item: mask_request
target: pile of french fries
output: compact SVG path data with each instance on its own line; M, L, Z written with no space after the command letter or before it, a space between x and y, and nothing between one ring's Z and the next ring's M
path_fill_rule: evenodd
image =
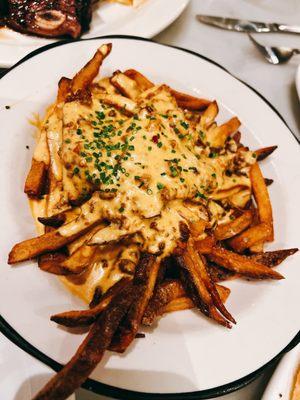
M113 235L109 229L117 221L108 219L101 207L111 200L102 196L97 187L91 186L88 195L80 199L72 181L58 161L61 151L59 141L55 142L45 127L52 117L61 124L61 111L68 103L77 102L88 108L93 97L105 87L107 104L130 120L135 121L135 101L138 96L151 94L155 85L137 70L118 71L111 77L95 82L102 63L111 51L111 43L100 47L95 55L73 79L61 78L56 101L47 113L32 160L32 165L25 184L25 191L33 203L33 207L42 205L46 211L39 219L40 236L15 244L9 255L9 263L13 264L34 258L38 259L38 266L45 271L66 277L86 279L95 260L95 254L133 246L135 256L121 278L104 291L95 290L88 310L62 312L50 318L58 324L69 327L89 327L89 332L74 356L35 397L35 400L56 400L65 399L86 380L102 358L106 350L124 352L137 336L142 325L149 326L155 323L161 315L171 312L195 308L212 321L229 328L237 322L224 305L230 293L230 289L219 283L231 279L283 279L282 275L273 269L298 249L289 249L264 252L264 244L274 240L272 208L267 187L273 180L264 178L258 163L275 151L276 145L252 152L252 161L230 173L236 174L237 181L241 176L251 183L246 187L242 185L222 190L210 198L201 196L197 204L207 216L207 220L186 219L186 224L180 226L180 236L173 245L170 253L146 251L142 244L132 242L133 234L119 227ZM249 151L241 142L241 136L238 130L240 123L236 117L219 127L215 121L218 111L217 103L194 97L167 87L167 91L190 126L200 126L195 142L200 149L207 150L212 158L230 150L235 156ZM110 239L102 239L108 231ZM212 217L217 208L219 217ZM71 234L63 235L67 228ZM230 217L224 220L220 215Z

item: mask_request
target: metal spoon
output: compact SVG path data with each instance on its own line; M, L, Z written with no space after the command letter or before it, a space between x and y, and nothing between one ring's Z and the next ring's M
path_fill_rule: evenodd
M250 39L259 51L264 57L268 62L275 65L288 62L292 57L292 56L296 54L300 54L300 49L296 49L285 47L276 47L264 46L257 42L252 35L248 34L249 39Z

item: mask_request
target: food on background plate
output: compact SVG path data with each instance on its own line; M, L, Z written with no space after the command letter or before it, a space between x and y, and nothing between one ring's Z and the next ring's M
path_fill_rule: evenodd
M58 275L66 287L89 304L89 309L62 312L51 317L56 323L69 327L89 326L89 333L71 360L37 395L35 399L57 400L66 398L84 382L99 362L106 350L124 352L139 334L142 325L152 325L165 313L195 308L213 322L230 329L236 321L224 304L231 290L219 282L229 279L280 279L284 277L273 268L298 250L292 249L264 252L264 243L274 241L273 214L266 181L261 172L258 161L269 156L274 149L266 148L253 151L241 143L240 122L237 116L222 124L217 124L218 107L217 102L184 94L164 84L155 84L137 70L115 71L112 76L96 79L101 65L112 49L111 43L100 46L92 59L71 79L63 77L59 82L57 100L48 109L39 129L38 139L25 187L40 236L16 244L8 256L10 265L37 257L39 269Z
M34 34L39 36L54 37L69 36L73 38L78 38L83 33L89 29L93 11L93 7L102 0L42 0L38 1L34 0L4 0L2 5L0 5L0 22L17 31L28 34ZM141 1L131 0L110 0L110 1L127 5L136 6Z

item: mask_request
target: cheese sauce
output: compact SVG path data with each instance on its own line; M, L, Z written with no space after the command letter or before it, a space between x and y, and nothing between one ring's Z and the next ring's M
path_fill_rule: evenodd
M244 149L239 150L231 139L223 149L210 148L203 138L207 134L201 123L179 108L168 87L164 85L154 87L135 97L134 101L115 93L111 83L105 78L94 89L90 105L82 104L76 100L59 105L47 119L40 132L46 132L52 174L57 182L61 182L48 197L51 202L55 191L73 201L92 195L79 209L79 217L59 228L60 235L69 236L93 226L103 220L111 221L109 226L101 225L85 243L98 247L99 260L94 261L83 275L61 278L69 288L85 300L90 301L96 287L100 285L103 291L128 272L121 271L119 261L125 259L120 253L125 252L122 243L127 240L126 248L136 255L136 261L140 251L146 251L164 257L171 254L180 239L182 223L188 225L202 218L210 226L219 221L229 219L232 211L227 211L215 201L225 198L238 204L245 203L250 192L249 166L256 161L251 152ZM59 199L52 202L60 204Z

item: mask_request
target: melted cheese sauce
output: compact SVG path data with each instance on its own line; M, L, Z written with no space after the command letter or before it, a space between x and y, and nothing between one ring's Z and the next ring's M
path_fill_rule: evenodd
M232 205L245 203L250 195L249 166L255 162L251 152L238 150L233 141L223 149L212 149L202 140L206 132L200 120L179 109L168 87L164 85L154 87L141 94L136 94L134 101L117 94L106 77L94 89L90 106L75 100L52 108L41 128L41 135L35 157L41 157L47 143L53 187L48 198L48 216L63 209L68 203L92 194L91 198L78 209L78 217L58 229L62 236L71 236L104 220L110 221L109 226L101 226L79 242L97 246L97 257L85 272L79 276L61 278L70 290L89 302L96 288L101 286L103 292L128 272L121 271L119 260L128 260L123 253L126 249L134 255L137 261L139 252L146 251L164 257L172 253L181 237L181 223L188 225L203 219L209 228L219 221L224 222L230 218L231 211L226 211L216 200L227 199ZM122 247L125 240L126 246Z

